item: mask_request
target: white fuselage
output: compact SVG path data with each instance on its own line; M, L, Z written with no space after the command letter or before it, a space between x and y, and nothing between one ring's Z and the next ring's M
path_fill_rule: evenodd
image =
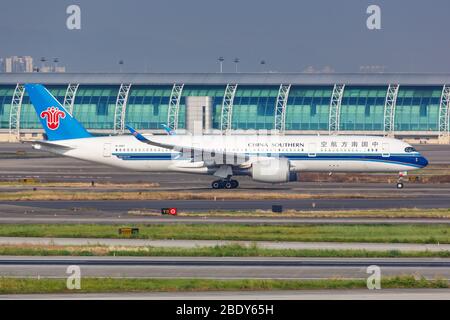
M418 169L428 165L426 159L405 142L390 138L371 136L331 136L235 135L224 136L216 135L194 136L186 135L162 136L150 135L151 140L157 142L167 142L188 149L192 148L197 149L214 150L218 153L229 153L245 155L246 161L239 164L243 168L251 166L252 162L265 158L289 158L290 171L305 172L309 171L322 172L400 172ZM203 174L214 174L216 169L201 160L197 161L192 159L179 151L157 147L143 143L130 135L86 138L54 141L50 141L55 147L37 142L33 145L37 148L75 158L126 169L147 172L183 172ZM65 146L70 148L61 148L57 146Z

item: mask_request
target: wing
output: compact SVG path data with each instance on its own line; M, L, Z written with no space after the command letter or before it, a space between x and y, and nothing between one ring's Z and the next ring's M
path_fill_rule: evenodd
M194 162L203 161L206 166L219 166L224 164L233 166L246 167L250 158L247 154L215 150L204 148L180 146L169 142L159 142L148 139L131 127L127 125L127 128L136 139L143 143L162 148L176 151L182 153L184 158L191 158Z

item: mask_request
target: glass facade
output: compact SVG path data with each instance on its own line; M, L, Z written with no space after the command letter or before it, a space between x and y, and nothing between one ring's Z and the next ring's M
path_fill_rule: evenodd
M12 97L14 93L15 86L0 86L0 129L9 129L10 109L12 98Z
M382 131L385 100L388 86L357 86L347 85L343 94L340 117L340 131ZM395 121L395 131L437 131L439 108L442 86L404 86L400 85L396 106ZM329 109L333 86L292 85L290 90L286 110L286 130L328 130ZM273 129L275 107L279 86L269 85L238 85L233 106L232 129ZM126 112L126 122L138 129L161 129L161 124L167 122L168 108L172 85L132 85L129 96ZM119 85L85 85L81 84L76 95L74 106L74 115L86 128L112 130L114 123L114 114ZM186 96L211 96L213 103L212 127L219 130L222 104L226 85L185 85L182 94L180 102L179 128L185 128ZM0 85L0 129L9 129L10 107L15 85ZM40 122L30 103L29 98L25 93L23 100L20 127L24 129L40 129ZM67 85L51 85L47 87L58 100L63 103Z
M295 86L290 89L286 110L286 130L328 130L329 112L329 108L333 87L314 87L310 86L300 87Z
M273 86L261 87L239 86L237 88L233 105L232 122L232 129L273 129L274 125L274 114L276 101L279 87Z
M115 107L119 86L98 86L80 85L75 98L73 114L75 118L79 120L86 128L99 129L112 129L114 122L114 115ZM64 100L65 89L61 99L59 99L60 102Z
M161 129L161 124L167 122L168 110L169 102L172 86L132 86L129 94L129 98L126 111L126 123L138 129ZM115 102L113 108L115 107Z
M383 130L384 116L384 107L388 86L384 87L373 87L369 88L365 87L347 87L345 88L341 104L340 125L340 129L346 131L356 130L361 131L368 131Z
M440 99L442 91L442 87L402 87L400 86L397 98L395 120L395 129L401 131L438 131L438 123Z

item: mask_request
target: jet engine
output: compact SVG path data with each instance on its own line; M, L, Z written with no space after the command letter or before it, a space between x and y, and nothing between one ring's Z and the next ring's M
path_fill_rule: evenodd
M270 183L280 183L293 181L297 181L297 176L295 172L290 172L290 163L288 159L283 158L277 159L272 158L268 159L259 160L253 163L250 171L252 179L256 181Z

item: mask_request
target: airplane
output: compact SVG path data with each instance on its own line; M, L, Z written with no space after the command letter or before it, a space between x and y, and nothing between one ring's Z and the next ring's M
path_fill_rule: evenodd
M168 135L175 135L176 133L175 131L165 124L161 124L161 125Z
M25 88L41 122L46 134L46 139L33 142L34 148L66 156L120 168L144 172L168 172L210 175L218 178L211 183L213 189L233 189L239 187L239 182L232 178L236 176L249 176L256 181L268 183L283 183L297 180L297 176L303 172L398 172L397 188L404 188L402 179L408 171L424 168L429 162L414 147L400 140L381 136L331 135L281 135L277 134L261 135L176 135L173 130L165 126L166 135L141 134L130 126L126 126L132 135L95 136L88 132L45 87L39 84L26 84Z

